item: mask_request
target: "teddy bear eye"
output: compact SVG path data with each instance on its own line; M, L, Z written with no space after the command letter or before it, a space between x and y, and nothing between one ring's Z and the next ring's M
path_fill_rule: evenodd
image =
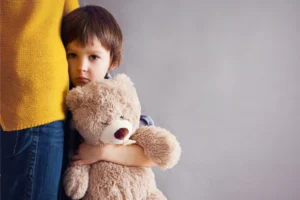
M124 119L124 116L120 116L121 119Z
M108 125L108 123L100 122L104 125Z

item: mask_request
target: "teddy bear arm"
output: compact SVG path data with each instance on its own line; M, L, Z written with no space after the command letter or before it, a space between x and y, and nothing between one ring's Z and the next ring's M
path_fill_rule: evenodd
M176 165L180 157L181 152L181 148L179 143L174 135L167 130L159 127L153 126L140 127L132 137L133 140L144 149L145 154L155 163L160 167L164 169L168 169Z
M73 199L80 199L84 196L86 192L88 187L89 177L90 166L88 165L84 165L82 166L74 166L67 168L67 169L64 175L64 179L63 182L65 191L67 195Z

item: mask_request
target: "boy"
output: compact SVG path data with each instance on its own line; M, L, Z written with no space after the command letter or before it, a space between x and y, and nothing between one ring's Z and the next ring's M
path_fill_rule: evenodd
M81 86L93 81L98 81L106 77L108 71L112 70L119 66L122 59L122 46L123 38L121 30L115 18L105 9L99 6L84 6L73 11L64 17L62 23L61 35L66 51L69 69L69 74L72 87L73 86ZM79 147L77 154L72 157L72 165L80 165L91 164L101 160L107 161L123 165L134 166L143 166L147 167L156 166L144 153L143 149L137 145L122 146L118 145L105 145L100 147L96 147L82 143Z

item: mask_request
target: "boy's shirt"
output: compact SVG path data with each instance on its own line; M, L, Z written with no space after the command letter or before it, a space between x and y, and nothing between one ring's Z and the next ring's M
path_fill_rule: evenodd
M140 126L150 126L154 125L154 122L150 116L144 115L142 114L140 117Z

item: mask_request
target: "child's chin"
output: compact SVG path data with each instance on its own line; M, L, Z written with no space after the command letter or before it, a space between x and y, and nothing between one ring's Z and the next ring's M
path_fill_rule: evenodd
M81 87L86 85L87 84L89 83L87 82L85 83L79 83L75 86L81 86Z

